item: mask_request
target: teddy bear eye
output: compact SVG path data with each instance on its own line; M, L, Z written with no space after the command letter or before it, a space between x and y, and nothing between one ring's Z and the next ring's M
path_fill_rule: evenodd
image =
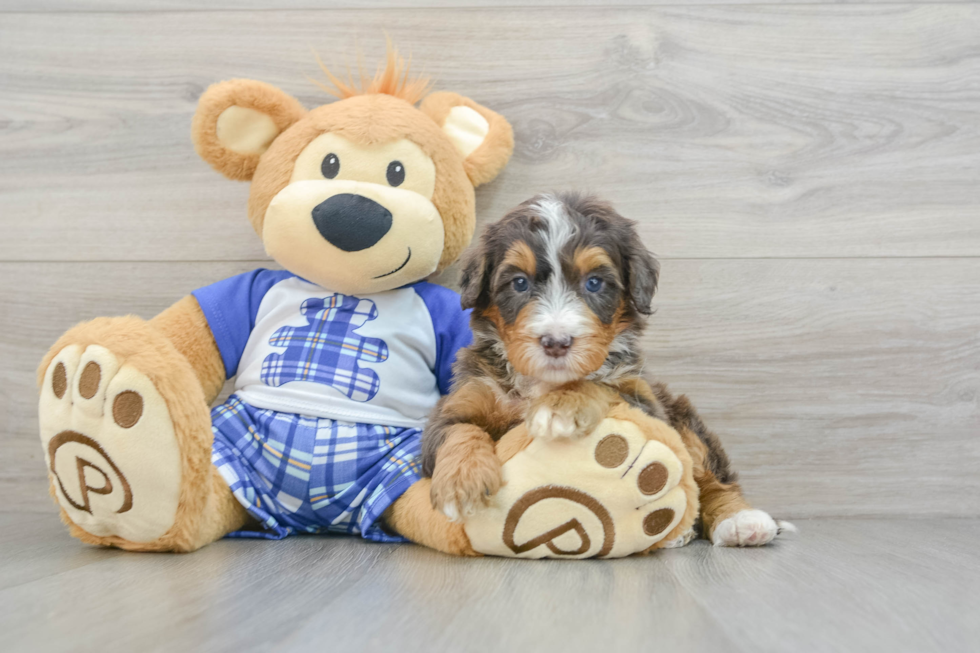
M405 178L405 170L403 164L399 161L396 160L389 163L386 174L388 183L393 187L396 187L402 184Z
M338 156L334 153L329 153L323 160L321 164L321 174L327 179L333 179L338 175L340 167L340 162Z

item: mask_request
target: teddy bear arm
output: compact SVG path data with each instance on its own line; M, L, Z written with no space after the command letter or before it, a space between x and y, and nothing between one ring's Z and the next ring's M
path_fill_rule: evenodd
M226 379L225 367L214 337L206 318L197 300L189 294L150 320L150 324L164 335L189 362L201 384L206 401L209 405L219 394Z

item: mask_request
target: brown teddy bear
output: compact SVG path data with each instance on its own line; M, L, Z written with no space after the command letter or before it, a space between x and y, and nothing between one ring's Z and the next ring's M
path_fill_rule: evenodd
M252 181L247 215L268 252L284 271L258 270L199 289L147 322L136 317L100 318L74 327L60 338L40 364L40 428L53 494L73 535L84 541L134 550L191 551L233 532L278 538L294 532L342 531L385 542L407 538L453 553L471 552L462 528L434 512L420 480L419 435L428 412L448 389L456 350L470 341L467 319L454 292L421 280L453 263L470 242L475 228L474 187L494 179L507 162L514 146L511 127L500 115L462 96L444 91L427 95L428 81L410 78L402 60L390 49L386 67L360 89L331 76L341 100L307 111L295 99L273 86L252 80L232 80L213 85L201 96L191 131L200 156L229 179ZM404 509L396 532L381 516L395 503L414 506L420 514ZM237 377L235 395L209 413L209 406L230 377Z

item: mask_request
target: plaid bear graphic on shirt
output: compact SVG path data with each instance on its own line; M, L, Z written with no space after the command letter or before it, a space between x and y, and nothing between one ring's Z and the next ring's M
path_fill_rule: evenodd
M276 387L292 381L307 381L331 386L354 401L365 402L373 398L379 391L380 381L377 374L369 368L362 368L359 363L382 363L388 358L388 348L384 340L358 335L355 331L366 323L379 317L374 301L340 294L336 294L325 298L310 298L301 303L300 312L308 319L305 326L285 326L274 332L268 343L275 347L286 347L282 354L270 354L262 361L261 378L265 384Z

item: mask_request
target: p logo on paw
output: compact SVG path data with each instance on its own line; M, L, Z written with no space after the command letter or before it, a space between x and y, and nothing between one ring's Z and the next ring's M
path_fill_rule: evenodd
M549 557L560 558L621 557L646 550L666 537L691 509L682 481L684 468L674 451L654 436L664 433L680 438L673 430L651 419L651 424L659 425L656 433L647 433L634 421L606 418L592 434L582 439L535 440L503 465L504 486L486 509L467 520L465 527L474 549L484 554L533 558Z
M57 500L72 522L87 532L98 537L117 536L133 542L149 542L161 536L175 523L181 479L180 453L167 405L148 377L129 365L121 364L113 352L96 344L83 348L72 345L58 353L47 370L40 397L41 438L49 474Z

